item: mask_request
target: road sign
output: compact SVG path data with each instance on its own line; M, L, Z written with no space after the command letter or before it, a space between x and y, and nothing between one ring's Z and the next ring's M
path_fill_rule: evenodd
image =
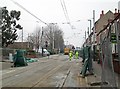
M116 34L115 33L111 33L111 42L113 43L117 43Z

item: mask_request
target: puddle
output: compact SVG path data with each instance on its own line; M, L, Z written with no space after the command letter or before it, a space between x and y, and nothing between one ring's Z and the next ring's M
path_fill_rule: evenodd
M64 79L65 75L60 73L56 76L53 77L56 79Z

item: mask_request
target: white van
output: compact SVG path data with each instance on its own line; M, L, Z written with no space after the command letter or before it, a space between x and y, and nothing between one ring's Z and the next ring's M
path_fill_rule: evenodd
M43 49L43 56L49 56L51 54L45 49ZM42 49L39 49L38 51L41 55L42 53Z

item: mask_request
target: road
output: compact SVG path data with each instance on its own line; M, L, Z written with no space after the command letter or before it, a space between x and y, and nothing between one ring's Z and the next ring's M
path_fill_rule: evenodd
M0 74L3 77L0 77L0 85L2 82L2 87L8 87L2 89L9 89L11 86L11 89L16 89L16 87L19 89L18 87L22 87L22 89L27 87L27 89L31 89L43 87L55 87L60 88L67 87L95 87L93 86L90 86L90 83L99 82L101 81L101 69L100 65L99 65L95 62L93 62L93 69L95 74L93 75L86 76L85 78L80 77L80 72L82 68L82 60L81 58L77 59L72 59L72 61L70 61L67 55L53 55L48 59L47 57L41 58L38 59L38 62L29 63L28 66L22 67L6 68L2 70ZM95 86L96 87L100 87L99 85L97 86ZM117 80L119 80L118 78Z
M71 61L68 60L68 56L66 55L55 55L53 56L52 56L48 59L47 57L43 58L40 58L38 62L30 63L29 64L29 65L25 67L21 67L11 68L3 70L2 75L2 86L5 87L29 87L31 89L35 87L77 87L86 86L85 81L86 83L85 79L83 80L79 78L79 74L81 67L80 69L81 63L81 59L75 60L77 59L74 59Z

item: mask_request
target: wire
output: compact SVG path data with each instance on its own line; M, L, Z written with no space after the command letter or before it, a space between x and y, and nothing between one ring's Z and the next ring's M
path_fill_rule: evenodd
M60 1L61 5L66 19L67 21L67 17L64 6L61 0Z
M65 17L69 24L72 29L73 29L72 25L71 24L67 10L65 3L65 1L64 0L60 0L61 6L62 6Z
M63 0L63 4L65 9L68 21L70 22L70 21L67 10L65 3L65 1Z
M48 24L40 19L29 11L23 7L23 6L16 2L12 0L11 0L12 2L24 10L37 19L41 22L47 25L48 25Z

